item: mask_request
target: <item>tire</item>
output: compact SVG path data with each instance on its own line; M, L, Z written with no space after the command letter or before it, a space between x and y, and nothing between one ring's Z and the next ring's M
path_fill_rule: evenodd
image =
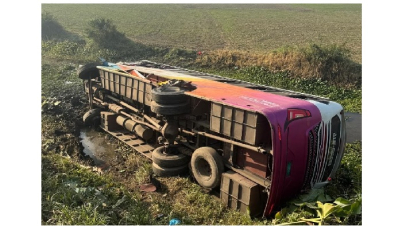
M154 163L161 167L166 168L170 168L179 167L185 165L187 165L190 161L190 157L179 152L179 154L164 154L163 152L165 148L166 147L162 146L157 148L152 152L152 159Z
M180 104L168 105L163 105L159 104L154 101L152 101L151 104L151 111L157 114L164 115L178 115L185 114L190 112L190 107L189 102L184 103Z
M85 113L83 117L83 121L86 126L95 125L95 126L100 124L100 113L101 109L91 109Z
M179 166L181 167L167 168L161 167L155 163L152 163L152 165L153 173L158 176L163 177L181 176L186 174L188 171L188 167L187 165Z
M78 68L77 73L79 78L82 79L88 79L95 78L100 76L99 69L98 70L96 66L100 66L102 64L96 63L90 63Z
M221 157L216 150L210 147L202 147L197 149L196 149L191 158L191 167L192 173L197 182L203 187L211 189L216 187L220 185L221 180L221 176L224 170L224 165Z
M99 88L97 89L96 89L94 94L95 96L96 97L103 101L107 100L106 99L106 94L109 94L108 90L107 90L103 88Z
M159 104L163 105L167 105L185 103L187 102L189 98L184 94L184 90L183 90L178 87L169 86L167 87L160 87L152 89L151 93L152 97L152 100Z

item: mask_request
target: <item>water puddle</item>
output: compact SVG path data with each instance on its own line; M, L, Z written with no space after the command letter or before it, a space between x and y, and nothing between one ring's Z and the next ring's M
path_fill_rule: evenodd
M360 140L362 140L362 114L356 113L345 112L346 122L346 129L347 137L346 139L347 143L351 143Z
M118 148L117 144L112 144L111 141L105 133L99 132L92 129L86 128L80 131L81 144L84 148L83 152L87 155L94 160L95 165L103 169L107 169L111 160L115 158L116 154L115 150Z

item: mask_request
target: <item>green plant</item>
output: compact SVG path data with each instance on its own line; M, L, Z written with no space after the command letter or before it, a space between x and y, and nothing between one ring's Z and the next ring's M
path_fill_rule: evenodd
M55 39L59 39L65 31L62 26L58 23L55 17L51 14L47 12L43 12L45 13L42 13L41 23L42 27L42 40L48 40Z
M303 217L299 219L300 220L295 222L281 223L284 225L300 224L313 223L320 225L330 223L344 223L349 218L357 215L361 215L362 205L361 198L357 200L347 200L342 198L338 198L332 203L323 203L320 201L316 201L316 203L299 203L295 204L296 206L305 207L315 211L316 215L312 218L305 218ZM280 219L281 215L278 215L276 217Z
M350 50L343 45L325 45L312 44L304 46L285 46L265 54L257 53L251 53L243 51L234 51L226 50L210 51L204 55L197 58L195 63L200 66L218 69L247 68L263 68L273 73L285 73L294 78L311 80L312 79L324 81L331 85L352 86L361 87L361 65L351 60Z
M92 19L88 24L90 24L86 30L87 37L93 41L98 47L107 49L116 47L118 45L122 44L126 44L129 40L125 37L124 33L119 32L116 27L113 23L112 20L103 18Z
M301 195L294 199L289 201L288 204L275 215L274 223L287 224L307 224L307 222L331 224L341 224L345 225L356 224L361 224L362 212L362 165L362 158L361 154L362 150L362 145L360 141L355 143L346 145L346 150L339 169L336 176L329 185L324 188L310 190L309 193ZM331 197L340 197L335 200Z
M197 52L188 50L173 48L172 48L162 57L166 60L173 61L187 60L191 60L195 59L196 55L196 53Z
M362 70L360 65L352 61L351 58L350 50L343 45L335 45L335 44L324 46L315 44L311 44L307 47L299 49L303 55L308 62L314 70L310 72L314 77L318 77L325 81L329 81L335 84L348 83L361 86L361 76Z
M156 48L150 47L137 42L134 42L128 38L127 38L125 34L121 32L117 29L116 25L114 25L112 20L103 18L98 18L89 21L88 26L85 31L88 39L89 39L89 46L93 46L94 49L100 54L106 52L113 53L101 57L106 57L110 60L120 61L138 59L146 57L152 55L158 55L161 51Z

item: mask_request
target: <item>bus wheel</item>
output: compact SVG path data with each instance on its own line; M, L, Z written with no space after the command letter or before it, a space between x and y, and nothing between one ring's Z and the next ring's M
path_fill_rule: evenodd
M185 95L183 90L178 87L170 86L166 86L168 87L160 87L152 89L151 93L152 95L152 100L159 104L166 105L175 104L186 103L189 97Z
M165 146L161 146L153 150L152 154L152 158L153 162L157 164L158 166L167 168L178 167L185 165L187 166L188 162L189 164L190 159L188 156L183 154L179 152L177 154L175 153L169 154L171 153L164 153L165 149Z
M224 165L221 157L216 150L210 147L202 147L195 150L191 158L191 168L193 175L196 180L202 187L209 188L214 188L220 185L221 177L222 172L223 173L224 169Z
M79 78L82 79L88 79L95 78L100 76L99 69L98 70L96 66L100 66L102 64L96 63L90 63L78 68L77 73Z
M152 101L151 104L151 111L152 111L157 114L164 115L168 115L166 116L173 115L178 115L187 113L190 111L189 102L187 102L179 104L163 105L159 104L154 101Z
M99 125L100 123L100 113L101 109L91 109L84 114L83 119L84 124L88 126L91 125Z
M188 170L188 166L186 165L181 166L172 168L168 168L162 167L156 164L157 163L152 163L152 169L154 174L161 177L162 177L181 176L186 174Z

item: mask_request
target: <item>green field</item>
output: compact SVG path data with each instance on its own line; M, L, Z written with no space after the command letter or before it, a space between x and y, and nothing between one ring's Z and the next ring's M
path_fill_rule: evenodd
M361 63L362 45L362 4L285 4L281 5L269 4L240 5L232 4L127 4L42 4L42 12L47 12L53 15L66 30L76 34L83 35L89 21L95 18L104 18L111 19L119 31L123 32L129 38L137 42L153 46L170 47L185 49L206 51L220 49L250 51L256 53L265 53L284 46L291 45L302 46L310 43L321 44L343 44L351 50L353 60Z
M346 112L362 112L361 65L361 17L362 13L361 4L237 5L204 5L90 4L42 4L42 39L41 104L42 125L41 136L42 181L41 198L41 225L65 224L70 225L96 224L115 225L133 225L140 224L167 225L172 218L178 218L185 224L267 225L284 224L334 224L349 225L362 224L362 141L347 145L338 174L331 184L323 189L313 190L286 203L269 218L254 218L229 209L194 182L191 177L157 178L158 191L149 193L140 191L140 185L151 181L152 170L150 162L126 145L102 134L107 142L117 144L116 157L110 160L108 169L97 166L82 150L80 131L88 128L83 124L82 117L89 108L88 101L77 73L78 65L97 61L100 56L112 62L118 61L147 59L243 80L255 83L279 87L327 97L343 105ZM335 83L349 77L353 83ZM207 52L200 57L195 51L199 50ZM315 71L315 76L305 76ZM351 51L352 60L347 54Z

